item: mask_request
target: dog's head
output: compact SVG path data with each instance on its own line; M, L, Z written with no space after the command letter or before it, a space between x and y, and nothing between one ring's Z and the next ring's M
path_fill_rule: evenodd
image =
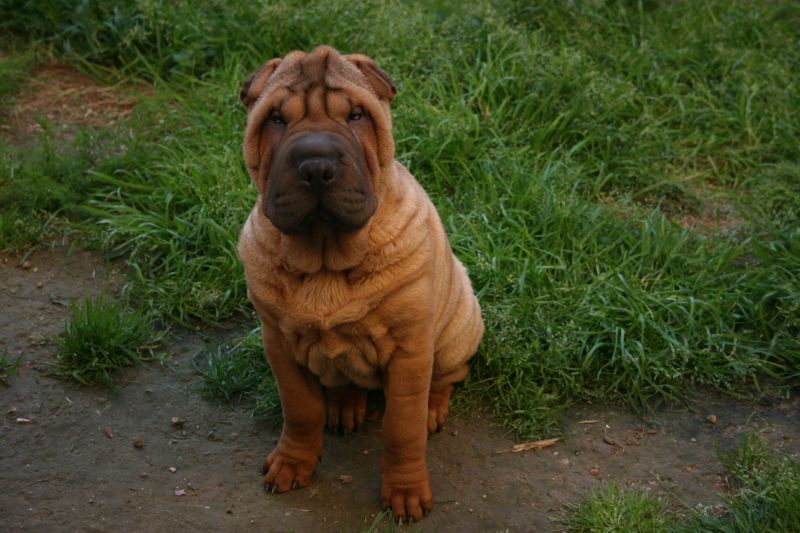
M283 233L291 236L305 232L318 223L329 224L338 231L353 232L364 226L375 212L382 190L381 177L394 158L389 104L397 91L389 78L370 58L359 55L343 56L330 47L320 46L309 53L293 52L282 58L268 61L244 83L239 96L249 112L243 149L247 168L261 196L266 217Z

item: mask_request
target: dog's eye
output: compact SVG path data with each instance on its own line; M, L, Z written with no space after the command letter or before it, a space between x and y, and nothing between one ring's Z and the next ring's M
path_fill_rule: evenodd
M270 116L269 118L270 122L275 123L273 124L285 125L286 123L285 119L283 117L279 111L273 111Z
M360 107L355 107L351 112L348 117L348 121L357 121L361 119L362 119L365 114L362 108Z

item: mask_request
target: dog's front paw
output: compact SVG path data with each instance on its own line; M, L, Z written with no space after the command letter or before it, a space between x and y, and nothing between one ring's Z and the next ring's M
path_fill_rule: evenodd
M431 490L429 480L425 478L424 482L415 485L407 486L396 486L385 481L382 483L381 494L381 502L383 507L391 509L394 519L408 522L421 520L422 517L430 512L433 506Z
M263 466L263 470L266 474L264 478L264 490L271 492L286 492L292 489L308 486L319 458L311 458L292 457L276 449L268 455Z

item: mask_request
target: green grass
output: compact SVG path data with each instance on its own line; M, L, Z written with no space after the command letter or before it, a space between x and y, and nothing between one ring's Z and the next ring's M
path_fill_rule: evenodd
M277 390L274 378L266 360L261 339L260 329L256 329L234 344L220 344L196 355L194 359L194 366L201 372L203 381L203 393L209 398L234 405L241 405L251 409L253 415L277 424L282 418L281 410L277 395Z
M79 203L85 200L87 192L93 187L93 181L87 173L89 169L99 165L106 156L101 155L102 146L106 145L101 136L95 136L85 131L77 135L66 150L54 137L51 124L43 122L44 130L33 146L21 149L0 145L0 222L0 250L17 251L33 244L45 241L58 233L59 228L64 229L63 219L74 211Z
M0 55L0 117L9 113L13 108L22 84L29 74L29 68L33 59L31 52L20 51L15 51L8 55Z
M17 373L22 361L22 356L19 356L13 359L9 357L7 349L4 349L0 354L0 382L8 386L8 380Z
M749 432L733 451L721 454L720 458L731 474L730 493L725 496L723 510L714 512L686 510L682 515L668 512L665 501L634 490L623 490L612 484L594 491L581 503L569 506L566 514L558 520L571 532L598 532L687 533L700 531L710 533L789 533L800 531L800 510L796 504L800 499L800 463L794 458L779 455L768 449L761 437Z
M124 304L116 302L107 297L102 296L94 299L85 298L80 304L74 302L70 303L71 319L65 322L64 334L55 340L58 347L55 364L55 374L76 380L84 385L99 384L114 389L114 374L123 368L141 364L143 355L153 348L153 343L157 342L158 336L154 334L150 319L141 311L128 309Z
M560 410L574 401L604 399L646 410L699 384L742 394L766 375L788 385L800 378L800 116L800 6L790 2L525 2L498 0L456 6L441 2L214 2L73 2L46 0L0 14L0 27L14 44L31 42L104 80L149 80L159 92L136 110L127 129L112 135L127 146L126 152L55 163L69 195L54 195L52 206L25 188L38 160L7 148L0 204L12 214L0 229L12 233L16 220L45 220L54 212L82 226L108 255L125 257L133 272L125 292L135 304L177 323L217 322L247 309L244 280L233 244L255 196L240 159L244 113L236 99L241 81L265 59L323 43L372 55L399 85L393 115L398 156L429 191L445 222L454 250L467 266L484 311L488 331L459 401L486 406L525 438L555 433ZM708 205L723 205L735 230L692 231L674 222L684 216L707 217ZM18 247L42 237L35 232L8 237Z
M623 490L615 485L609 485L593 492L580 504L569 506L569 514L561 521L568 531L576 533L622 532L651 533L664 533L668 532L666 513L666 505L660 500L635 490Z
M355 526L350 525L348 515L344 518L344 525L338 530L342 533L375 533L379 532L386 533L396 533L401 531L401 527L394 522L390 510L385 510L370 520L366 515L362 515ZM417 527L415 528L407 528L406 530L415 533L422 530Z

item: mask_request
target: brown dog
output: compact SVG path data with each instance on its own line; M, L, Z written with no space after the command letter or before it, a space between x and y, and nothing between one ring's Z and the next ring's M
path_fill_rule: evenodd
M381 501L398 519L419 520L433 505L425 457L427 435L443 427L454 383L463 380L484 331L480 309L463 266L453 255L437 212L419 184L395 158L389 105L397 91L389 78L369 57L341 54L323 45L309 53L297 52L267 62L244 85L239 96L249 111L244 144L245 163L258 191L257 202L242 230L238 247L245 269L249 297L260 317L266 354L278 384L284 421L281 437L265 464L265 487L280 492L307 485L322 452L324 426L352 430L364 422L367 389L383 389L387 403L382 425L383 448Z

